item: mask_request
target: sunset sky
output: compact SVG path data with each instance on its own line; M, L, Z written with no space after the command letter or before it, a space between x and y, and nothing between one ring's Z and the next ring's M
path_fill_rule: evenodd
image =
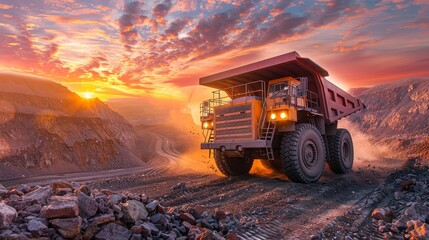
M183 99L195 94L199 77L296 50L301 56L310 58L330 72L330 80L345 88L374 85L378 83L408 78L429 76L429 0L362 1L344 0L289 1L183 0L135 1L93 0L0 0L0 71L23 72L45 77L62 83L77 93L90 92L103 100L148 95Z

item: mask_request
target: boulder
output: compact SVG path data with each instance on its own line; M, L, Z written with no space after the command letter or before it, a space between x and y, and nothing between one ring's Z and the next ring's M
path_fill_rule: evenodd
M17 212L14 208L7 205L3 203L0 203L0 229L8 227L17 217L18 216Z
M29 221L27 225L27 230L31 233L36 236L39 236L49 228L45 225L45 224L38 220L34 219L33 219Z
M58 218L70 218L78 216L79 210L77 203L77 198L73 196L55 196L50 199L50 202L45 211L45 218L49 219Z
M79 215L83 218L88 218L93 216L97 213L98 207L98 205L96 201L92 198L82 192L78 194L77 198L79 211Z
M96 234L94 238L96 240L127 240L131 237L132 233L132 231L124 227L114 223L109 223L101 229L101 231Z
M24 195L23 197L23 201L30 201L28 202L36 201L39 203L46 203L48 198L52 195L53 192L51 187L49 186L45 186L47 187L42 187L35 190Z
M80 233L81 230L82 220L80 217L75 217L73 218L66 218L56 219L50 220L50 224L56 229L58 233L65 238L73 238Z
M122 207L122 212L124 215L124 221L128 223L133 223L138 220L147 218L148 214L149 214L145 207L141 202L134 200L128 200Z

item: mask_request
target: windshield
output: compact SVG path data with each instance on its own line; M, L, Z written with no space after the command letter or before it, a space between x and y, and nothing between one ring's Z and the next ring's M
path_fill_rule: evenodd
M289 87L288 82L281 82L283 83L272 84L269 89L269 97L272 98L284 97L290 95L289 92Z

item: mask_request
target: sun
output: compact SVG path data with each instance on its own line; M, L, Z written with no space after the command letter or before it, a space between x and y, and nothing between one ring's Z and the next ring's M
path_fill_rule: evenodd
M87 99L91 99L95 97L93 92L84 92L82 96L83 98Z

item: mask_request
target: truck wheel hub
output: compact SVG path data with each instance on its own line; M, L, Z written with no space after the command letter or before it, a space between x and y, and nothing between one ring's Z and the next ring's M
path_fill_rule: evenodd
M303 155L304 165L308 168L310 168L315 165L317 157L317 150L315 145L312 141L308 141L304 144L303 149Z

